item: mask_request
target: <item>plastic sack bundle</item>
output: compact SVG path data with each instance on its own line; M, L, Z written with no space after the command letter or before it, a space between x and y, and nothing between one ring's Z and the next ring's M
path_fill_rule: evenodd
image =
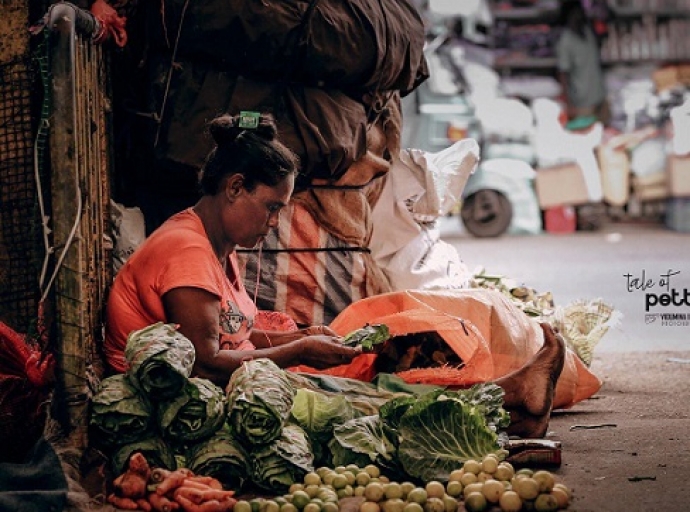
M436 331L465 364L446 373L443 368L422 368L400 376L409 382L460 387L468 387L476 383L494 380L523 366L539 349L543 343L543 334L538 322L527 316L498 291L485 289L464 289L460 290L428 291L411 290L380 295L361 300L345 309L330 325L334 330L343 335L367 323L382 323L388 326L393 337L388 343L395 342L395 336ZM557 384L554 399L554 408L567 408L591 396L599 390L602 383L572 350L568 349L563 370ZM363 354L354 359L349 365L342 365L322 372L306 367L299 367L302 371L354 378L369 381L375 377L376 354Z
M234 437L226 425L215 433L209 438L191 445L186 454L186 466L196 474L214 477L220 481L226 489L241 489L249 474L248 458L247 453Z
M165 438L182 442L197 441L211 436L222 426L226 418L226 399L224 390L206 379L192 377L188 380L176 396L160 404L158 410L159 426Z
M261 358L244 362L231 376L227 389L228 422L234 435L251 445L258 445L270 443L279 437L284 426L289 418L296 391L285 376L284 371L269 359Z
M153 410L150 404L133 386L125 374L118 374L106 378L101 381L98 389L91 400L89 426L90 435L94 442L101 446L112 446L130 443L141 439L153 434Z
M443 288L456 288L465 286L470 278L469 272L454 248L440 239L440 232L433 222L448 213L459 201L471 173L475 171L479 158L479 146L474 139L464 139L437 153L430 153L415 149L401 152L400 157L391 168L382 191L372 210L372 220L373 230L369 245L374 259L387 276L393 290Z
M353 0L346 2L327 0L312 2L289 0L278 2L260 2L249 0L213 0L186 4L181 0L166 0L163 11L168 31L172 33L180 26L179 56L195 60L217 61L225 70L260 80L297 82L313 86L333 87L362 92L373 90L400 90L404 93L410 92L428 76L423 51L425 36L424 22L413 3L406 0Z
M191 374L195 358L195 351L192 342L178 331L174 325L160 322L132 332L128 337L125 353L125 357L129 365L128 375L133 385L151 400L163 400L177 395L184 385Z

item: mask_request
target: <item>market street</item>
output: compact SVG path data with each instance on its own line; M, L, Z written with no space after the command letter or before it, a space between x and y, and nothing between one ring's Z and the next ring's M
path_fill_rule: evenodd
M470 270L482 265L489 273L504 275L540 292L552 291L556 305L564 306L575 300L601 298L624 314L619 327L607 333L594 352L662 351L690 350L690 306L687 295L690 284L690 235L669 230L662 225L650 222L628 223L608 223L599 231L557 235L546 233L539 235L507 235L491 239L475 238L463 231L458 217L446 217L440 223L442 238L456 247ZM665 300L671 300L670 305L662 305ZM647 312L646 301L651 302Z

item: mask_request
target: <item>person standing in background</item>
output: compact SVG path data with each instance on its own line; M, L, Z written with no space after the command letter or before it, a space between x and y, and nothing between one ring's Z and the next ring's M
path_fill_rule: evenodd
M593 117L605 124L609 121L609 113L604 75L601 63L599 41L589 24L589 20L580 0L566 0L561 7L561 22L563 26L563 30L557 43L556 50L558 73L566 108L568 120L585 117Z

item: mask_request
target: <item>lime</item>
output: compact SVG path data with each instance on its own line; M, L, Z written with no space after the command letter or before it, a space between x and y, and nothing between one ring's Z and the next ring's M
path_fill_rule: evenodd
M423 506L424 512L445 512L445 505L442 499L437 497L429 497Z
M522 500L516 492L508 490L504 492L501 496L499 500L499 505L502 512L519 512L522 508Z
M422 505L416 502L408 502L405 506L403 510L403 512L423 512L423 510Z
M394 498L392 499L387 499L381 503L381 508L383 512L403 512L405 506L405 502L399 498Z
M556 497L549 493L542 493L536 498L535 503L535 510L538 512L554 512L558 510L558 503Z
M311 497L303 490L299 490L292 493L292 504L299 510L303 510L306 505L311 501Z
M321 505L317 503L311 502L310 502L303 508L303 512L321 512Z
M483 488L484 484L482 483L475 482L468 485L463 488L463 495L465 499L470 493L474 492L478 492L482 493Z
M428 498L427 492L424 488L416 487L408 493L407 498L408 502L413 503L424 504Z
M469 472L466 472L461 476L460 481L463 485L464 486L477 482L477 475L473 473Z
M432 480L427 483L425 487L428 497L429 498L435 497L436 498L442 498L445 494L445 486L439 481Z
M447 494L453 497L457 497L462 495L463 487L462 483L458 481L449 481L446 485L446 490Z
M452 471L451 470L448 481L461 481L461 478L464 474L464 469L457 469Z
M339 512L339 505L335 502L324 502L321 508L321 512ZM281 512L283 512L282 509Z
M236 512L251 512L251 505L248 501L244 500L240 500L235 503L233 511L234 510L236 510Z
M370 482L371 478L371 476L365 471L361 471L356 474L355 479L355 483L360 486L365 486Z
M292 494L297 491L300 490L304 490L304 484L300 483L293 483L289 488L288 493Z
M446 494L442 499L443 502L445 507L445 512L456 512L458 508L458 503L457 499L453 497Z
M545 493L550 492L553 488L555 481L553 474L551 472L544 470L538 470L533 474L532 478L537 481L539 485L539 489L540 493Z
M280 506L280 512L297 512L297 509L294 504L288 502Z
M385 493L384 486L379 482L372 482L365 487L364 496L367 500L373 502L377 502L381 501L384 497Z
M482 512L487 509L487 501L484 495L480 492L475 491L466 496L464 504L467 512Z
M494 474L498 466L498 460L496 456L488 456L484 458L481 464L482 468L482 471L489 474Z
M261 508L261 512L279 512L280 510L280 506L276 501L272 500L265 500L262 505Z
M489 503L498 503L501 496L505 490L504 484L497 480L492 479L487 481L483 485L482 492Z
M569 498L566 492L558 487L554 487L551 492L551 493L556 499L559 508L562 509L567 508L569 502Z
M366 501L360 505L359 512L381 512L380 505L376 502L370 501Z
M322 480L320 475L318 473L314 472L308 472L304 477L303 481L305 486L312 485L317 485L317 486L322 484Z
M464 462L463 467L465 473L472 473L476 475L480 472L482 467L480 463L475 460L471 459Z
M381 473L379 468L375 465L371 464L369 465L368 465L363 468L372 478L376 478L380 477Z
M539 494L539 483L531 477L517 478L513 487L516 491L520 497L524 500L532 500L536 498Z
M391 482L384 485L384 492L385 498L389 500L394 499L401 499L403 495L402 487L399 483L395 482Z
M348 480L344 473L339 473L334 476L332 483L331 481L331 483L336 490L342 489L343 488L348 485Z

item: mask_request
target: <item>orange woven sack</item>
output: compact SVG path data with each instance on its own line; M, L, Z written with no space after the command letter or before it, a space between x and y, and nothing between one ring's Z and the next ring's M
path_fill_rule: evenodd
M426 291L411 290L372 296L353 303L338 315L330 326L342 336L366 324L382 323L388 326L392 336L397 336L436 331L461 359L465 365L457 369L422 369L399 372L399 376L408 382L433 384L455 387L466 387L476 383L494 380L523 366L539 349L543 343L543 333L538 323L526 315L498 291L486 289L465 289L461 290ZM600 389L602 382L590 371L573 351L568 348L565 364L555 391L554 408L567 408L590 397ZM320 373L369 381L375 376L376 354L363 354L351 363L326 370ZM302 366L298 370L318 373L318 370Z

